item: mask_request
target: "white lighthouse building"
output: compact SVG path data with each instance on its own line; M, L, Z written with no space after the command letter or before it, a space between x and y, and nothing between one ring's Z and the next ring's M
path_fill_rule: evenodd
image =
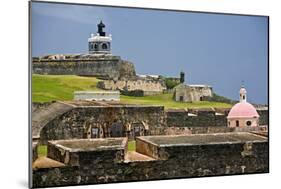
M89 50L89 54L111 54L111 43L112 39L111 34L107 36L106 34L107 33L103 31L103 28L105 28L105 26L101 20L100 23L97 25L98 29L97 33L93 34L92 33L90 38L88 38Z

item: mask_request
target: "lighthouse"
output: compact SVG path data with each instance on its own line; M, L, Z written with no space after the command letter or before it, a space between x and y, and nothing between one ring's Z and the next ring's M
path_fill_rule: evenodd
M105 30L104 32L105 25L101 20L100 22L97 26L98 30L97 33L93 34L93 32L90 37L89 39L88 37L89 53L90 54L111 54L111 43L112 39L111 34L107 35L106 34Z

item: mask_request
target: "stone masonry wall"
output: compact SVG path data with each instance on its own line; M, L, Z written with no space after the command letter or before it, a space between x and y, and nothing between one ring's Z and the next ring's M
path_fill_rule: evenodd
M98 82L97 87L98 87L105 90L117 90L121 91L122 94L130 96L146 96L159 94L163 93L164 90L166 90L166 86L164 82L164 80L160 79L152 78L146 79L148 78L141 78L137 77L133 79L112 80L106 80Z
M226 127L227 125L227 116L230 109L205 109L207 110L201 109L196 109L198 110L190 109L187 110L181 109L177 110L166 110L167 127ZM268 125L268 110L266 109L259 109L257 110L260 116L260 119L259 124L262 125Z
M268 125L269 123L269 111L266 109L258 109L257 111L260 116L259 120L259 124L262 125Z
M35 118L40 109L50 113L52 109L55 115L51 116L47 116L48 120L40 120L34 123L33 124L33 131L35 131L34 124L39 123L44 123L44 127L40 128L35 137L41 138L41 142L45 143L51 139L57 139L86 138L86 134L88 126L100 128L103 131L98 138L110 137L110 128L113 123L118 123L122 125L123 131L122 136L126 136L130 137L130 133L132 133L132 124L141 124L145 130L143 135L153 135L180 134L201 133L232 132L232 130L227 129L227 119L226 119L229 109L190 109L186 110L182 109L174 110L168 110L164 111L164 107L160 106L149 106L127 105L122 105L109 107L105 106L74 107L65 103L54 103L48 106L41 104L33 106L37 111L33 113L33 117ZM257 109L260 116L260 126L268 125L268 109ZM63 111L56 112L57 106L63 106Z
M77 75L93 76L106 79L115 78L130 78L136 76L135 69L133 64L127 61L122 60L119 56L106 56L104 57L99 57L81 58L57 59L45 59L33 58L33 73L38 74L64 75L68 75L72 74Z
M206 127L223 126L227 126L227 118L226 120L227 113L226 115L224 114L216 115L216 112L213 110L204 110L194 111L191 109L189 110L176 110L166 111L167 119L167 126L170 127Z
M147 161L125 161L121 162L103 161L103 156L97 156L91 157L85 156L83 161L80 161L80 166L69 166L57 168L45 168L33 170L33 187L39 187L62 186L71 185L92 184L118 182L122 182L148 180L178 178L196 177L222 175L258 173L268 173L268 143L264 141L257 142L251 141L243 142L229 142L218 144L184 145L160 147L151 150L156 150L155 155L158 159Z
M129 106L119 105L121 106L107 107L100 106L92 107L94 106L86 107L77 107L67 112L51 121L43 128L41 132L40 137L41 142L45 143L49 140L53 140L68 139L76 138L80 139L82 138L86 138L85 134L87 126L97 127L102 129L103 133L99 138L110 137L110 127L115 123L121 124L123 129L123 136L127 136L131 129L131 125L135 123L140 123L144 124L146 132L145 135L152 135L163 134L166 123L165 116L164 107L160 106L141 106L127 105Z

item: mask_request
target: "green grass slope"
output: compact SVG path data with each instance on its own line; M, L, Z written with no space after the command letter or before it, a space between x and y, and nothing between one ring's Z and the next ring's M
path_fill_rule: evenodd
M32 98L33 102L49 102L55 100L73 100L73 91L84 90L101 90L96 87L97 83L99 80L93 77L85 77L70 75L40 75L34 74L32 77ZM162 105L166 108L203 108L218 107L227 108L232 106L226 103L205 101L195 102L191 103L175 102L172 98L172 94L162 94L158 95L141 97L137 97L127 96L121 95L121 102L131 104L156 105Z
M218 102L203 101L197 102L188 103L186 102L177 102L173 100L173 94L159 94L161 95L146 96L142 97L122 96L121 97L121 102L125 103L134 104L154 105L161 105L165 106L166 109L170 108L173 109L194 108L208 108L212 107L221 108L227 108L232 106L229 104Z
M71 75L41 75L33 74L32 77L32 101L35 102L48 102L54 100L72 100L73 98L73 93L74 91L85 90L97 90L96 85L99 80L93 77L83 77Z

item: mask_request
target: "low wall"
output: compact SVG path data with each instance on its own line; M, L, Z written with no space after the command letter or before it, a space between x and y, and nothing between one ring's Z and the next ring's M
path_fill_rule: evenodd
M98 105L98 101L96 105L91 105L88 103L96 103L94 102L73 101L68 104L72 105L70 110L61 114L49 121L40 131L40 139L41 143L45 143L49 140L74 139L74 138L78 139L87 138L87 133L90 128L99 128L98 138L103 138L115 136L112 132L118 126L117 132L120 132L120 136L130 137L133 131L133 124L140 124L144 130L142 134L149 135L158 135L164 133L164 128L166 127L164 107L160 106L125 105L112 104Z
M118 91L75 91L74 94L74 100L81 100L98 101L120 101L120 92Z
M123 162L126 151L127 142L127 138L111 138L107 139L82 139L66 140L48 141L48 157L52 159L63 163L69 166L79 166L85 164L90 161L94 158L97 157L101 158L99 163L110 163Z
M263 132L268 132L268 128L267 126L249 127L225 127L217 126L213 126L211 127L166 127L164 132L166 136L167 135L180 135L195 134L199 134L218 133L239 132L258 132L256 133Z
M79 158L83 156L83 161L79 161L79 165L69 165L64 167L40 168L33 170L33 187L43 187L90 184L132 181L149 180L173 178L194 177L237 174L260 173L268 173L268 143L267 138L248 133L233 133L229 134L213 134L185 136L153 136L137 138L136 145L136 152L153 158L147 162L138 160L134 161L113 161L115 155L111 156L111 159L104 158L109 161L103 161L103 150L100 151L100 155L93 156L92 152L89 153L79 154ZM111 153L110 150L105 153Z
M170 127L202 127L223 126L227 126L227 121L226 116L227 118L227 112L223 113L217 113L216 110L212 109L189 109L187 110L181 109L179 110L168 110L166 111L167 121L167 126Z
M216 108L214 109L190 109L186 110L182 109L166 110L166 114L167 124L168 127L226 127L227 125L227 116L230 110L230 108ZM260 116L259 121L259 125L268 125L268 117L269 117L267 108L263 108L265 109L257 109L258 112Z
M102 89L107 90L120 90L122 94L132 96L146 96L158 94L161 94L166 88L164 81L161 79L152 79L134 78L136 79L124 80L117 80L119 81L111 80L106 80L98 82L97 86Z

